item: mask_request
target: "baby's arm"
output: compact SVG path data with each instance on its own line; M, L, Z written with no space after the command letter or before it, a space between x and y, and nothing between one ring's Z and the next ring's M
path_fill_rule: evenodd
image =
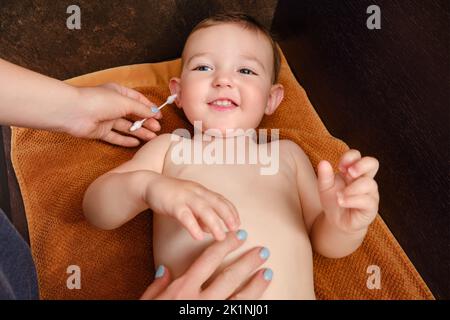
M202 224L203 229L212 233L217 240L225 239L225 233L222 227L221 219L230 230L236 230L240 223L236 208L224 197L207 189L201 185L192 181L178 179L162 175L165 158L171 144L171 134L163 134L152 140L142 147L131 160L101 176L90 185L85 194L83 204L84 214L89 222L102 229L115 229L133 218L139 213L148 208L159 214L163 214L173 217L183 224L195 239L203 239L203 234L199 222Z
M152 185L161 174L164 162L164 158L171 143L169 134L163 134L146 143L134 156L131 160L104 174L95 180L88 188L85 193L83 203L83 209L86 219L92 224L100 228L109 230L119 227L149 207L145 200L145 194L148 185Z
M367 228L376 216L378 204L376 185L373 179L362 178L356 183L350 178L345 181L338 176L334 177L331 166L325 168L326 164L321 163L321 170L331 170L330 175L321 176L320 184L307 156L295 143L291 143L290 148L296 167L298 192L301 203L305 225L310 236L312 247L314 251L326 257L333 258L338 258L346 256L354 252L361 244L367 232ZM364 198L358 198L359 203L363 200L361 206L371 208L362 213L356 209L338 205L337 194L340 192L345 193L349 187L355 189L355 185L357 192L360 185L368 191L375 191L374 199ZM358 161L358 155L354 156L356 150L351 150L343 156L341 163L347 161L349 166L354 166ZM360 160L360 167L373 164L374 158L367 157ZM375 173L378 168L378 163L376 163ZM350 183L346 189L346 182ZM348 161L351 157L354 161Z

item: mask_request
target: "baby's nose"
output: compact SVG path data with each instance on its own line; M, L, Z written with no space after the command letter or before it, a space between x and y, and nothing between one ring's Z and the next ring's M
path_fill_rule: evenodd
M233 82L230 76L226 74L221 74L216 76L213 82L213 86L216 87L231 87L233 86Z

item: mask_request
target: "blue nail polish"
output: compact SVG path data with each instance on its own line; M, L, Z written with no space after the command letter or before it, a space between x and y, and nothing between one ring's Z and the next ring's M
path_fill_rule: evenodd
M241 240L241 241L246 239L248 235L246 231L241 229L237 231L236 234L238 239Z
M160 278L164 275L165 270L163 265L159 265L156 272L155 273L155 279Z
M268 259L270 255L270 250L265 247L264 247L260 250L259 254L262 259L266 260Z
M266 268L263 274L263 276L266 281L270 281L271 280L273 276L273 272L270 268Z
M159 109L157 107L153 106L152 105L151 110L153 113L158 113Z

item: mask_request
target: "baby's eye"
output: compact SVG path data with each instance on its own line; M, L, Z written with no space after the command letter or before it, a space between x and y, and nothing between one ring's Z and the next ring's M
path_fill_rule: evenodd
M251 70L247 68L242 68L238 70L240 71L239 72L243 74L250 75L257 75L256 73Z
M212 70L212 68L208 66L204 65L200 66L199 66L193 69L193 70L200 71L208 71Z

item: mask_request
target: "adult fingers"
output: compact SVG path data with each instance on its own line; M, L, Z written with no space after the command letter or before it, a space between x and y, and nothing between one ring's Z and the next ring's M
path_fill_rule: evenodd
M143 128L141 128L133 132L130 132L129 129L132 125L132 122L122 118L120 118L115 121L113 125L113 129L135 136L143 140L147 141L152 139L157 136L156 135L155 133L147 129Z
M128 115L133 114L141 118L149 118L153 117L160 118L162 114L158 111L157 113L152 112L151 107L155 105L147 99L144 95L137 91L123 86L116 83L108 83L101 86L103 87L112 90L122 95L123 99L120 103L118 107L122 115ZM113 110L111 107L109 110Z
M161 130L161 126L159 122L154 118L149 118L143 123L143 127L144 127L151 130L155 132ZM136 130L139 131L139 130L140 129Z
M270 284L273 276L273 271L269 268L264 268L266 269L259 270L243 288L239 290L235 293L228 299L232 300L255 300L260 298Z
M226 236L225 240L215 242L207 248L185 273L185 277L189 284L191 286L200 288L210 277L216 270L224 260L225 256L235 250L242 245L244 241L247 237L247 233L243 230L239 230L236 232L228 232Z
M162 117L162 113L158 110L157 109L155 104L151 102L141 93L133 89L125 87L122 86L122 94L128 97L138 101L149 107L152 112L151 118L152 117L153 117L157 119L161 119ZM153 110L155 111L157 112L153 112Z
M151 283L143 294L140 298L142 300L150 300L154 299L161 293L166 289L171 282L171 277L170 273L168 269L161 265L157 268L155 275L155 280Z
M101 139L109 143L121 146L128 147L135 147L139 145L140 141L137 139L133 137L125 136L119 134L119 133L112 131L110 131L106 136Z
M108 83L101 85L101 86L115 91L124 96L131 98L140 102L147 106L152 107L150 106L155 105L149 101L143 94L133 89L120 85L121 84L110 82L112 83Z
M266 261L269 255L268 248L261 248L252 249L235 262L222 271L206 289L200 294L206 299L225 299L231 296L244 282L248 280L251 274L262 264Z

